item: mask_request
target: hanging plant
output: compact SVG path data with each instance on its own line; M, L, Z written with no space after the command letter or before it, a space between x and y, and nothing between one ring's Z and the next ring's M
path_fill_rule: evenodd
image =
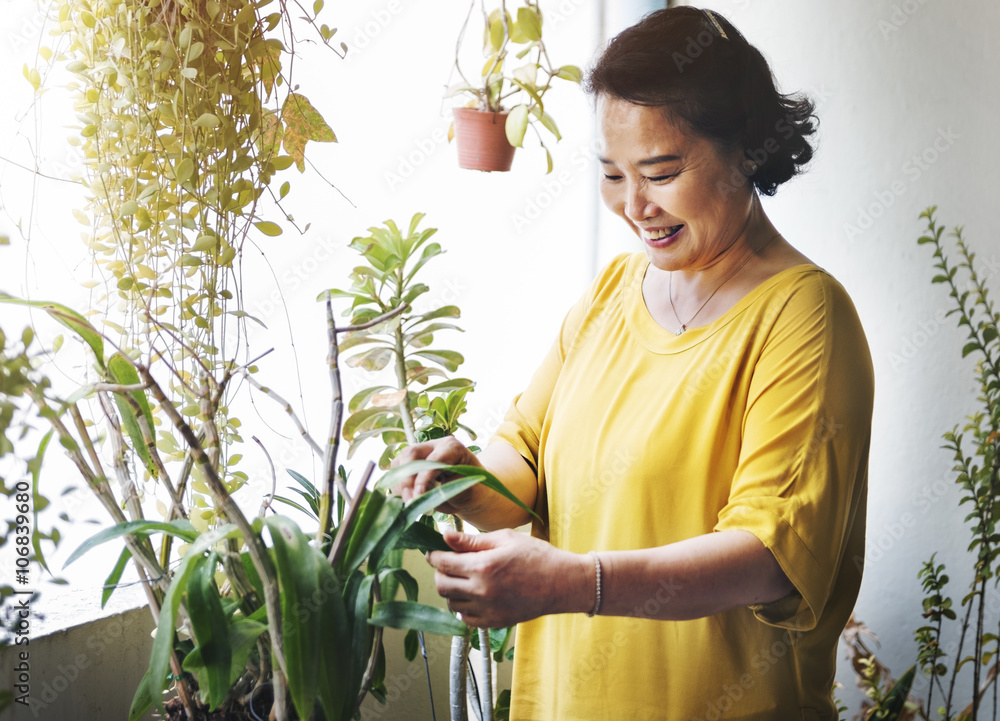
M448 89L447 97L466 97L467 105L454 109L454 122L448 137L454 137L458 146L460 168L505 172L511 168L515 148L522 147L529 126L534 130L546 155L548 173L552 171L553 163L551 154L540 131L539 126L560 141L561 136L555 121L545 109L544 98L556 78L579 84L582 78L581 70L575 65L554 66L550 61L543 39L543 15L538 3L527 0L511 16L506 0L500 0L499 6L488 12L482 0L480 6L483 19L483 52L485 62L478 76L464 74L460 66L458 54L477 1L472 1L456 47L455 69L462 81Z

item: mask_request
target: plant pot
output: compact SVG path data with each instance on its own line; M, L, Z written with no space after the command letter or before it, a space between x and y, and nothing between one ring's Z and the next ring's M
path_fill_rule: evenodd
M496 113L469 108L453 108L455 136L458 150L460 168L486 171L510 171L515 149L507 140L505 128L507 113Z

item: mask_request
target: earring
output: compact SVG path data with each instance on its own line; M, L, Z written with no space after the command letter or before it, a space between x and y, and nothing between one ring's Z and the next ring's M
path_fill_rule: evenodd
M758 168L757 163L751 160L745 160L742 165L742 169L744 174L749 177L753 175L757 172Z

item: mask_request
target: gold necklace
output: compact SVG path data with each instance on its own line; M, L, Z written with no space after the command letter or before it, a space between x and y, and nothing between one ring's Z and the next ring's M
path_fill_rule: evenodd
M673 273L672 271L668 279L668 300L671 310L681 327L673 333L678 336L684 333L687 329L689 324L694 320L707 304L711 300L721 287L738 274L756 252L763 251L780 233L769 238L759 249L751 249L737 267L726 276L716 287L690 318L685 322L681 321L675 309L672 298L672 281Z

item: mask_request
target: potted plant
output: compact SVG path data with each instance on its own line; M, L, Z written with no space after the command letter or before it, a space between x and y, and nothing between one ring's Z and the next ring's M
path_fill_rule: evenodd
M500 0L500 6L487 13L483 5L483 52L485 62L478 76L464 74L459 61L459 51L476 4L473 0L458 40L454 68L462 80L449 88L446 97L466 97L466 106L453 108L454 122L449 137L454 136L458 147L460 167L488 171L506 171L510 169L515 149L522 146L528 127L534 129L546 154L548 172L552 171L552 157L538 128L542 127L559 141L561 137L555 121L545 110L544 98L556 78L579 84L583 73L574 65L554 66L549 59L543 39L543 17L537 1L525 0L512 16L505 0Z

